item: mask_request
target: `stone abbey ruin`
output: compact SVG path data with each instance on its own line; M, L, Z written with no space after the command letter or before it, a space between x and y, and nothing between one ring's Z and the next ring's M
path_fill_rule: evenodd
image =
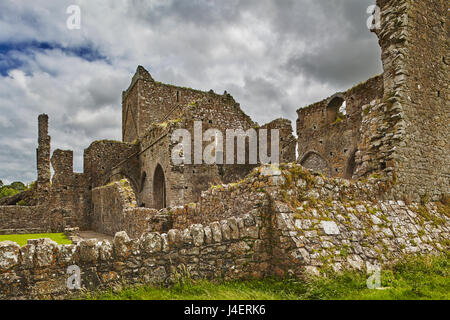
M377 34L382 51L383 74L298 111L296 140L289 120L279 119L260 127L249 118L231 96L177 87L156 82L144 68L139 66L129 88L122 94L122 141L96 141L84 151L84 173L73 173L73 151L55 150L52 155L48 133L48 115L39 116L37 163L38 178L33 189L0 201L0 234L52 232L69 232L76 240L73 245L58 245L49 239L31 240L23 247L9 241L0 243L0 298L60 298L74 293L66 287L68 266L77 265L81 271L81 287L89 289L106 288L125 283L172 283L180 273L189 273L192 277L234 279L271 276L301 276L351 268L368 271L411 254L448 252L450 231L449 196L450 192L449 45L448 4L442 0L376 0L381 10L381 28L373 31ZM204 129L280 129L280 164L277 168L267 165L174 165L171 158L172 147L171 134L178 128L193 130L193 121L201 121ZM113 237L113 241L82 240L77 232L92 231ZM21 200L31 206L14 205Z

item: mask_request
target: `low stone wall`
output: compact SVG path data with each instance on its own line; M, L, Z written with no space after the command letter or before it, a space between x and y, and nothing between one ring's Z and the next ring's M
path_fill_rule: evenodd
M158 212L158 210L146 208L137 208L135 195L130 183L127 179L111 183L109 185L93 189L92 195L93 203L93 229L97 232L113 236L120 231L126 231L131 238L139 238L143 233L151 231L158 232L168 231L170 226L168 222L168 218L165 212Z
M62 215L56 212L48 212L44 210L44 208L37 206L0 206L0 234L14 234L55 232L63 232Z
M116 233L113 243L90 240L81 242L76 245L59 245L48 239L30 240L26 246L20 247L16 244L8 241L0 243L0 299L28 299L47 298L51 299L64 298L77 292L69 290L66 285L68 280L67 267L75 265L81 269L81 287L89 290L112 287L117 285L138 283L167 284L177 281L183 275L195 278L215 278L236 279L251 277L262 277L271 274L270 257L267 253L265 245L269 234L262 224L262 218L246 215L242 217L232 218L204 226L200 225L192 225L189 229L181 230L172 229L167 233L145 233L139 239L131 240L125 232Z
M123 220L123 228L131 238L138 238L146 232L167 232L171 227L168 216L163 213L159 212L155 209L141 208L134 208L130 209L123 210L124 219Z

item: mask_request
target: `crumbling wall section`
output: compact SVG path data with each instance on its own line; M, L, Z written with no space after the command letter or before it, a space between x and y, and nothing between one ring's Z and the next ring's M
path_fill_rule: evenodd
M45 206L19 206L0 206L0 234L29 234L36 233L59 232L63 232L64 230L63 216L58 212L49 212Z
M382 99L364 107L366 116L362 127L363 137L357 157L357 177L366 176L376 171L383 172L384 179L391 181L391 188L386 190L385 197L391 199L417 201L428 198L437 200L449 193L450 186L449 177L449 146L446 142L450 134L448 124L449 120L448 65L445 58L448 53L448 22L446 25L447 6L440 0L415 1L407 0L385 1L380 0L376 2L381 7L381 29L376 30L381 48L384 71L384 95Z
M295 137L293 134L292 124L290 120L279 118L268 123L260 127L259 129L264 129L268 130L267 139L268 154L270 154L271 146L271 130L279 130L279 163L290 163L296 161L296 150L297 142Z
M383 96L383 76L377 76L343 93L338 93L324 100L307 107L298 110L297 130L298 142L299 163L311 169L318 170L329 176L351 179L356 169L357 154L360 148L361 130L364 113L362 107Z
M129 183L128 180L120 180L122 181L113 182L105 186L96 188L92 190L92 205L93 209L92 216L92 226L94 231L105 234L114 236L117 232L125 230L125 219L124 210L136 207L136 200L134 192Z
M405 2L405 12L403 16L396 18L402 22L402 35L400 44L399 54L405 54L401 60L403 64L396 75L405 102L403 110L403 119L406 124L402 132L403 138L396 150L394 159L397 164L397 179L390 196L407 198L416 201L422 198L428 198L436 201L445 195L450 195L450 146L448 142L450 135L450 115L449 108L450 104L449 63L449 42L450 26L448 22L448 3L440 0L410 1Z
M317 275L331 271L338 272L347 269L353 269L370 272L387 264L398 261L403 257L418 254L448 254L450 247L447 239L450 234L450 223L449 206L438 202L425 204L415 203L406 203L402 201L374 201L374 196L383 190L383 185L376 179L371 179L365 183L326 178L319 175L313 175L297 166L287 165L282 171L279 188L267 191L273 199L274 207L273 222L274 238L280 245L274 247L273 257L280 262L277 266L280 275L293 274L300 275L307 273Z
M73 172L73 151L69 150L64 151L59 149L54 151L51 160L52 166L54 170L54 175L52 179L52 183L50 196L49 211L56 213L58 212L63 216L64 228L70 228L77 227L81 230L89 230L90 226L89 214L90 208L90 194L87 175Z
M139 173L139 163L138 159L139 149L139 144L124 143L116 141L105 140L92 143L90 147L85 150L84 157L84 172L90 179L89 183L92 188L100 187L112 181L116 180L117 177L122 178L126 177L130 182L134 189L138 189Z

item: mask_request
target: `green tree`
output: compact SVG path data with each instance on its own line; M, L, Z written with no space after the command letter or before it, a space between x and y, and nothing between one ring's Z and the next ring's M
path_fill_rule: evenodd
M0 189L0 199L3 198L9 197L14 195L20 192L20 191L13 188L10 188L9 186L5 186Z
M26 188L25 184L21 182L16 181L16 182L11 183L10 187L13 189L14 189L18 191L24 191Z

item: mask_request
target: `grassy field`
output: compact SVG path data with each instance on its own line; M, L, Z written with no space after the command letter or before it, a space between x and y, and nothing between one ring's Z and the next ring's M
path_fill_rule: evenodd
M49 238L58 243L59 244L72 244L72 242L62 233L47 233L43 234L26 234L4 235L0 235L0 242L9 240L17 243L21 246L25 245L26 244L28 239L34 239Z
M188 280L169 288L145 286L128 288L116 293L108 292L87 295L84 299L95 300L428 300L450 300L450 276L449 255L441 257L429 257L415 258L383 270L381 274L381 285L386 288L382 290L368 290L366 283L368 277L365 273L349 272L324 278L318 278L300 281L300 280L287 279L283 280L275 279L224 282L194 281Z

